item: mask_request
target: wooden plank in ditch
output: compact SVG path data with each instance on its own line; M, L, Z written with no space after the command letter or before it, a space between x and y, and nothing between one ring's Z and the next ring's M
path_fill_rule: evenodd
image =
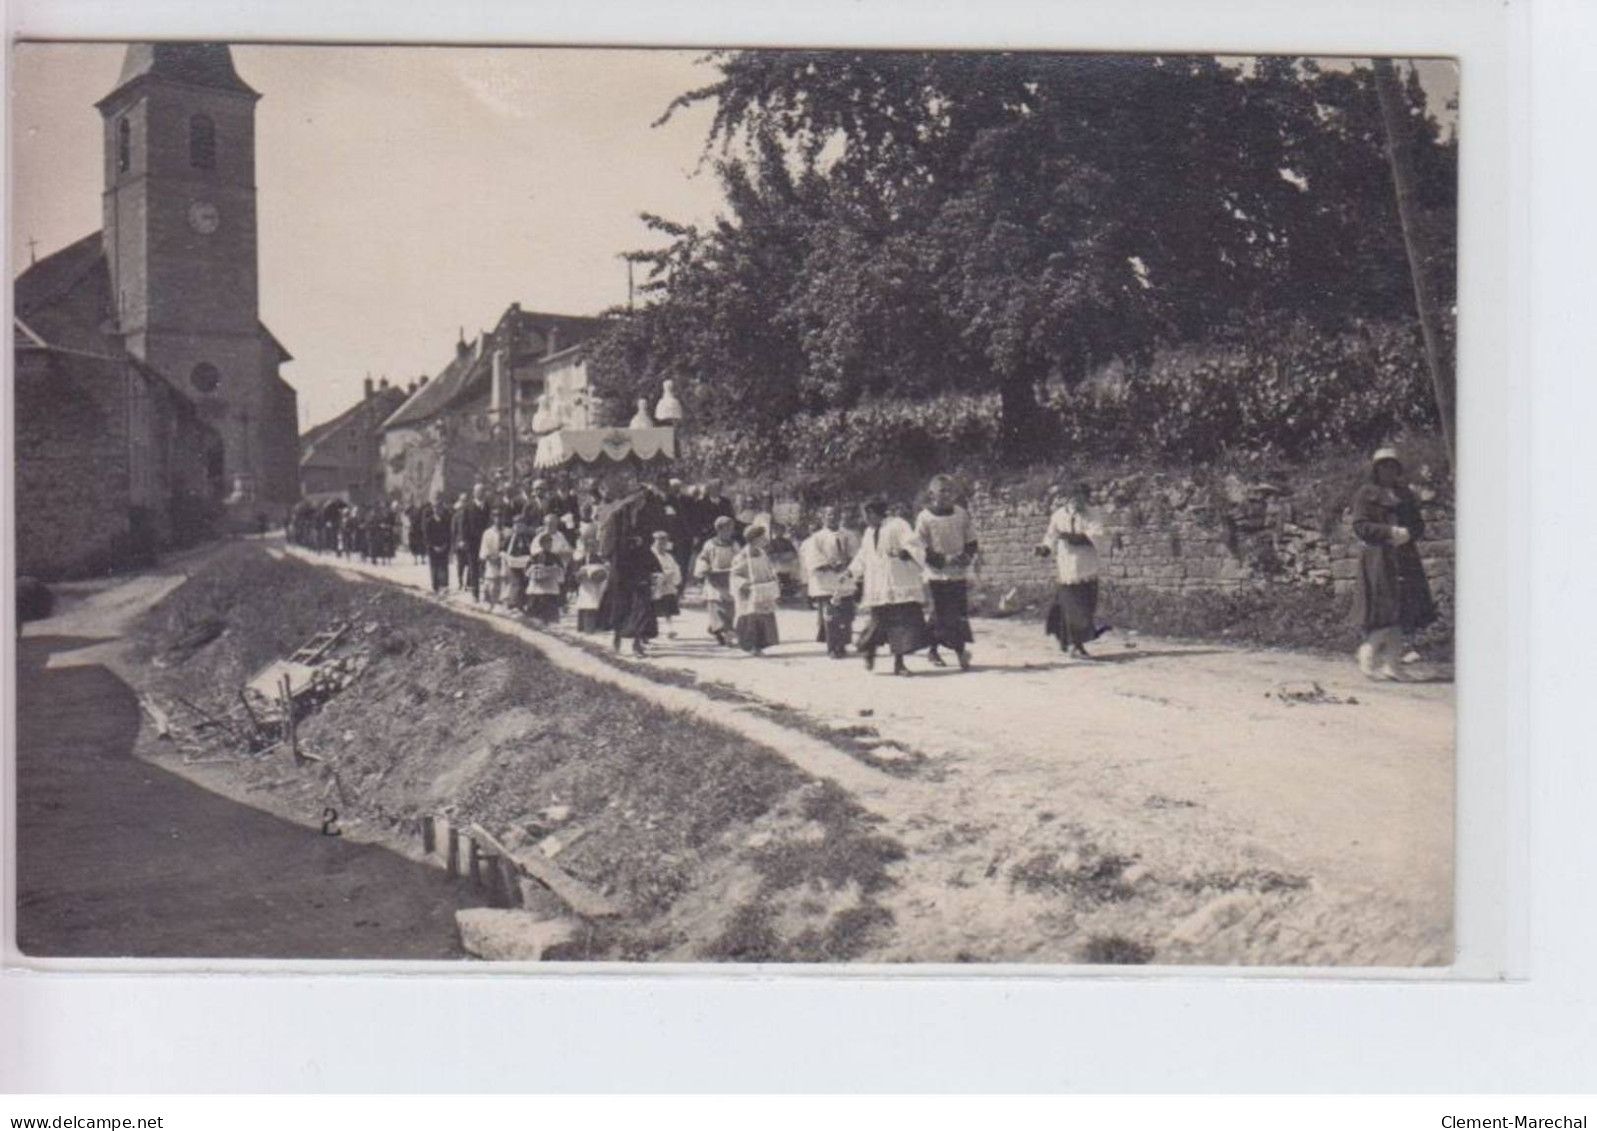
M506 860L513 860L520 869L546 886L572 910L587 918L607 918L621 915L620 909L612 902L566 872L534 847L513 853L478 825L472 824L470 831L475 837Z

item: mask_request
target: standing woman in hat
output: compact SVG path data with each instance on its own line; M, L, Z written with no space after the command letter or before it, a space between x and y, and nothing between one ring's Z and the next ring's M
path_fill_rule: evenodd
M1370 679L1389 680L1400 678L1396 664L1402 651L1403 633L1418 630L1436 620L1435 607L1415 542L1425 534L1417 500L1402 479L1403 469L1396 449L1383 448L1372 456L1371 479L1355 492L1351 505L1354 532L1362 544L1359 578L1353 606L1354 621L1366 636L1356 652L1359 669Z
M1047 495L1047 505L1051 512L1048 528L1036 551L1039 556L1055 558L1057 590L1047 616L1045 631L1058 639L1062 651L1081 659L1091 659L1084 646L1102 633L1095 620L1099 592L1100 560L1094 537L1101 537L1101 527L1089 507L1086 486L1079 484L1071 489L1051 488Z

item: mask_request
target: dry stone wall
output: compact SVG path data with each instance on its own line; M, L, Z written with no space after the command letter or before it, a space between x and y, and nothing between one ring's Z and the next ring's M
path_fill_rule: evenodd
M1091 497L1106 529L1100 545L1106 586L1112 591L1151 593L1175 599L1195 594L1234 594L1245 589L1282 595L1291 590L1327 590L1345 597L1356 583L1360 546L1352 531L1343 487L1328 488L1321 479L1246 479L1234 475L1209 483L1181 475L1147 474L1110 480L1095 486ZM1033 552L1049 521L1041 499L981 483L968 501L980 533L984 563L980 597L984 605L993 606L1012 590L1022 602L1038 600L1052 585L1051 565ZM1454 569L1454 509L1451 495L1433 486L1416 486L1427 528L1419 549L1445 620L1451 619Z

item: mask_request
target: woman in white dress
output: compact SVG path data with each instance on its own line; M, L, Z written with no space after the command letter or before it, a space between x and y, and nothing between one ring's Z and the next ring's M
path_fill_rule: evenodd
M1062 651L1082 659L1091 659L1084 646L1107 630L1095 624L1101 566L1096 541L1102 537L1101 523L1088 504L1088 492L1082 484L1071 489L1051 488L1048 494L1050 518L1046 533L1036 549L1038 556L1054 558L1056 568L1056 592L1047 617L1045 631L1058 639Z

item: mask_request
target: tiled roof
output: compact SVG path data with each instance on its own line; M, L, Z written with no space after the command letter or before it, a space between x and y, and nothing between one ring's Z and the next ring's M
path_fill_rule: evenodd
M384 428L417 424L432 418L478 392L490 380L492 355L500 336L513 331L517 342L541 351L546 348L549 332L553 330L557 347L561 353L595 336L604 324L600 318L527 311L513 305L501 316L494 331L481 334L464 355L458 354L443 371L420 388L384 424Z
M406 398L404 389L396 387L375 389L370 397L364 397L334 418L310 428L300 438L301 463L314 456L317 443L333 434L365 412L369 414L367 426L374 430L382 426L389 415L396 411Z
M487 335L479 335L475 344L463 351L457 350L456 356L439 374L417 389L382 425L384 429L423 422L445 410L462 395L480 370L485 375L489 364L487 351L483 348Z
M36 262L26 269L16 278L14 286L14 308L17 314L23 316L52 303L67 293L92 270L104 267L105 262L100 231L96 231Z

